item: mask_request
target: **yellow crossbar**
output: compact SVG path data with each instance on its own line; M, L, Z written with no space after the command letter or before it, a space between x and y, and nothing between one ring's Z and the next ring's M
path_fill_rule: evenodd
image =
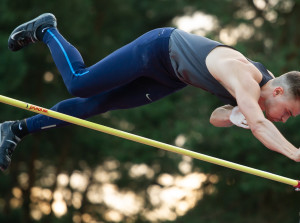
M123 138L133 141L151 146L190 157L211 163L233 169L268 179L290 185L300 189L300 181L292 179L264 171L252 168L217 158L188 150L182 148L167 144L147 138L136 135L119 130L108 127L88 121L54 111L34 105L20 101L15 99L0 95L0 102L20 108L61 120L81 126L92 129L112 135Z

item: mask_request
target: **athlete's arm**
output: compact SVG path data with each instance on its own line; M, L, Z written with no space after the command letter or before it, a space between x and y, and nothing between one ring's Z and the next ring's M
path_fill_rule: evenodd
M208 66L214 76L236 99L241 112L246 118L248 124L254 136L264 144L267 148L280 153L295 161L300 162L300 153L298 149L285 139L283 135L279 131L272 122L266 119L258 103L258 100L260 96L259 75L260 75L254 66L241 58L242 59L226 59L222 60L216 64L215 62L213 66Z
M229 127L233 125L231 121L230 122L230 117L233 107L234 106L229 105L225 105L220 107L219 107L212 112L210 119L210 123L215 126L218 127Z

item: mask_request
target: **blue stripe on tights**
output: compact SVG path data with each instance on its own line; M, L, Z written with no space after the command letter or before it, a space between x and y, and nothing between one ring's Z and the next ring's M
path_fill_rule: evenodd
M81 76L84 75L90 71L83 72L85 73L76 73L73 68L70 61L68 56L64 48L63 47L63 46L54 34L48 29L47 28L47 32L50 33L50 34L58 44L62 51L65 57L73 75L77 76Z

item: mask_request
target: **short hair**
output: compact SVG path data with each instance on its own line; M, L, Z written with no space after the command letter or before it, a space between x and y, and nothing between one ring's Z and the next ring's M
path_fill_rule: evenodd
M298 71L291 71L284 74L277 78L276 78L277 80L273 83L276 84L283 84L287 89L288 93L290 93L292 97L293 97L296 99L300 99L300 72Z

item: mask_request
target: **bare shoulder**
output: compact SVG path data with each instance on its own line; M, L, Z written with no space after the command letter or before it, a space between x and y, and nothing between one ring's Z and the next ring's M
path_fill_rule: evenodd
M207 67L209 71L216 80L221 81L226 78L226 79L233 76L237 77L243 77L243 79L252 78L256 80L259 84L262 78L262 75L256 67L250 62L248 60L243 54L233 49L228 47L224 47L220 46L221 47L217 47L208 54L205 62Z
M243 59L247 60L243 54L236 50L232 48L225 46L219 46L215 48L207 55L206 61L207 63L212 60L227 58Z

